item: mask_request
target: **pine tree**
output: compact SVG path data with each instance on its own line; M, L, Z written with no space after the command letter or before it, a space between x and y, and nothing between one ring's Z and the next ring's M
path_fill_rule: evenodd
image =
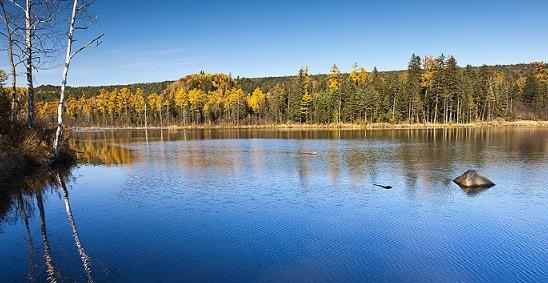
M408 107L407 108L407 118L408 122L412 123L414 119L416 112L415 106L419 104L420 96L421 68L421 60L419 56L412 54L411 58L408 65L407 76L407 94L406 98Z
M338 95L338 109L336 115L336 120L339 124L341 121L342 99L342 93L340 90L342 79L340 71L336 64L333 64L328 79L328 88L330 92L334 95Z
M453 111L457 111L457 116L460 109L461 86L459 70L456 60L453 56L449 56L447 60L444 72L446 89L444 100L444 119L445 123L451 122L453 117ZM455 106L456 109L452 108ZM456 103L456 105L452 104Z

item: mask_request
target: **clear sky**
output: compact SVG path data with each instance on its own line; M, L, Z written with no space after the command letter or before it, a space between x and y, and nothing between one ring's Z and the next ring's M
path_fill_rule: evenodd
M461 65L508 64L548 59L548 1L484 1L480 0L470 1L284 1L248 1L120 0L96 0L94 11L100 19L94 29L75 35L80 38L105 33L104 43L99 47L85 51L74 60L69 75L69 85L100 85L171 80L200 71L230 73L234 76L254 77L296 74L301 66L308 66L312 73L327 73L334 62L344 71L348 71L355 61L369 70L375 65L380 70L405 69L412 53L423 55L453 54ZM61 69L53 69L36 73L36 84L60 84Z

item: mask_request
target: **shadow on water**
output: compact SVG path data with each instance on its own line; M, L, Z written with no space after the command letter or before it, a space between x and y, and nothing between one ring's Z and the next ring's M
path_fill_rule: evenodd
M492 187L491 186L477 187L467 187L459 185L458 185L466 195L471 196L471 197L476 196L485 191Z
M28 253L28 273L25 278L29 281L47 281L51 282L72 281L73 279L64 274L57 266L49 236L47 223L46 210L44 203L44 191L50 190L59 192L63 197L67 218L70 225L75 246L82 262L83 269L88 282L94 282L91 269L91 261L83 246L72 211L69 194L66 181L72 178L71 172L72 168L57 168L53 170L42 170L8 185L4 184L0 185L0 227L0 233L3 225L9 225L21 220L24 225L25 237ZM31 222L33 218L38 218L40 227L41 248L36 247L37 241L32 236ZM36 252L41 249L43 254L43 258L37 258ZM45 267L45 275L40 271L41 267Z

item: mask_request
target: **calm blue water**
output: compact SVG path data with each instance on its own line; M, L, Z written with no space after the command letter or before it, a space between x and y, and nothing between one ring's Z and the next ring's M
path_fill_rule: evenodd
M77 133L83 163L67 174L54 175L40 176L7 189L0 202L0 282L45 281L54 278L64 281L191 282L544 282L548 281L548 129L490 129L358 131L278 131L254 130L132 131ZM450 181L468 169L479 169L497 185L484 191L465 191ZM374 187L374 183L393 186L390 190Z

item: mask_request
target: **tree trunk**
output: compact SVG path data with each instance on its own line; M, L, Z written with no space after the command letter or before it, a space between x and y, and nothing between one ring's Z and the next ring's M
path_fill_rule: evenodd
M444 98L444 103L443 101L444 107L444 111L443 116L444 116L443 118L445 125L448 121L448 113L447 98Z
M160 120L160 125L161 129L163 127L162 112L162 107L163 106L159 105L159 112L160 118L159 116Z
M490 101L488 98L487 111L487 121L490 121L491 119L491 106Z
M438 94L436 94L435 102L434 113L434 121L432 122L437 123L437 119L438 105Z
M339 95L338 112L338 124L342 123L341 122L341 113L342 99L342 95L340 91L339 90Z
M71 55L72 51L73 37L75 21L77 16L78 8L78 0L74 0L73 5L72 14L69 26L69 31L67 37L67 45L65 61L62 77L61 89L57 111L57 127L54 145L54 149L56 156L58 153L59 143L62 138L63 120L63 111L65 96L65 92L69 67L72 56Z
M408 104L408 109L407 118L407 122L409 122L410 124L411 120L411 99Z
M34 96L33 81L32 66L33 62L32 47L32 39L33 27L31 21L31 0L26 0L25 19L25 38L26 46L25 50L26 72L28 92L28 124L31 128L34 124L35 119L34 108Z
M396 95L394 95L392 109L392 119L394 123L395 121L395 115L396 99Z
M460 109L460 98L457 98L457 108L456 117L456 121L457 125L459 123Z
M5 25L7 40L7 49L9 62L11 70L12 82L12 99L11 104L12 115L11 119L14 120L16 116L17 112L17 107L16 76L17 78L16 67L14 61L12 32L9 25L10 19L4 5L4 1L0 1L0 5L2 9Z
M145 118L144 122L145 124L145 128L149 127L148 126L147 119L147 104L145 103L144 109L144 113L145 117L143 118Z

